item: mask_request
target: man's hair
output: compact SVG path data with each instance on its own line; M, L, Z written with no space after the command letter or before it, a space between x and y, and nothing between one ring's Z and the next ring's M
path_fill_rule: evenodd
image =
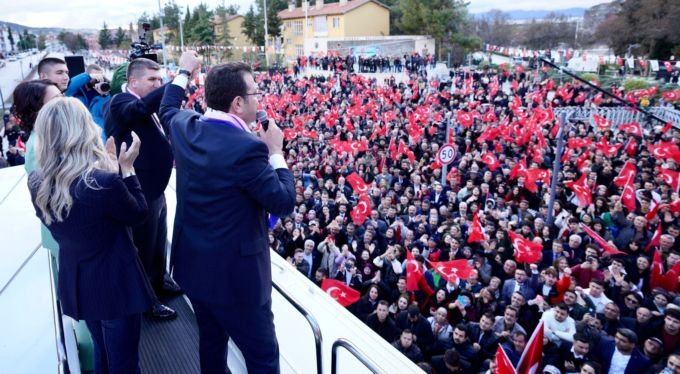
M638 339L637 334L633 331L629 329L625 328L618 328L617 333L621 335L627 339L630 343L635 344L636 344Z
M486 317L488 319L492 321L494 321L495 317L493 313L489 311L482 314L482 317ZM481 318L480 319L481 321Z
M590 282L591 283L598 285L602 287L605 287L605 285L604 281L597 279L591 279Z
M98 71L103 72L103 68L96 64L90 64L86 67L85 71L89 74L90 74L94 71Z
M590 345L590 340L587 335L583 333L578 332L573 335L573 341L579 341Z
M569 308L568 307L564 302L560 302L555 305L555 308L559 308L560 309L568 312Z
M247 89L244 77L247 74L253 74L250 66L241 62L235 62L216 66L211 69L206 78L205 85L205 98L207 106L215 110L228 112L234 99L239 96L243 96L247 94Z
M514 312L516 316L520 313L519 312L518 309L511 305L507 305L509 306L506 306L505 311L510 310Z
M378 305L382 305L389 308L389 304L388 301L384 300L380 300L378 303Z
M413 334L413 332L409 329L407 328L403 330L402 331L400 335L409 334Z
M675 308L666 308L665 312L665 316L669 316L676 319L680 321L680 310Z
M456 329L465 333L466 337L469 335L468 332L468 328L466 324L464 323L460 323L456 325L455 328Z
M159 70L161 69L160 65L152 60L144 58L139 58L132 60L129 64L127 68L127 74L126 74L128 81L134 76L135 77L139 76L142 71L147 70Z
M63 64L66 65L65 61L59 58L55 57L48 57L41 60L40 61L38 65L38 74L46 73L46 69L51 67L55 65Z

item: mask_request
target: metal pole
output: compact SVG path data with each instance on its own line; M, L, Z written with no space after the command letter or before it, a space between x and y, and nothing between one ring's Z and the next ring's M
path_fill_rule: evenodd
M558 176L561 170L561 165L562 153L564 145L564 132L566 128L566 124L567 116L566 112L562 112L559 116L560 125L557 136L557 146L552 174L548 211L547 224L552 226L554 219L554 204L556 196L556 188L558 180Z
M183 26L183 22L180 18L179 23L180 41L180 52L183 52L184 50L184 45ZM182 15L181 11L180 13L180 17Z
M2 108L3 116L6 111L5 102L2 92L1 88L0 91L0 103L2 104ZM4 124L3 127L4 129Z
M265 38L265 46L264 44L265 52L265 62L268 70L269 66L269 58L267 53L268 49L268 30L267 9L267 0L264 0L264 18Z
M451 123L450 119L447 119L446 139L445 140L443 145L441 146L448 144L449 140L451 136L452 126L451 128ZM448 165L443 165L442 168L441 182L442 186L446 186L446 178L448 171Z
M164 14L163 9L162 9L160 0L158 0L158 3L160 15L159 20L160 18L160 24L161 40L162 50L161 55L162 53L163 64L164 68L167 68L166 62L165 47L164 27L163 20Z

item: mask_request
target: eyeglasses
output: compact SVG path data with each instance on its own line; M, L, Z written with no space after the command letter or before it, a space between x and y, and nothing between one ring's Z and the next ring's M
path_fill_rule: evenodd
M242 96L256 96L258 98L262 98L263 94L262 92L256 92L252 93L247 93Z

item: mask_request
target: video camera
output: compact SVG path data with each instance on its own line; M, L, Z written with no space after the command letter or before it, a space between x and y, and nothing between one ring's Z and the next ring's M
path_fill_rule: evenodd
M139 41L131 43L131 49L129 55L129 60L131 61L138 58L146 58L158 62L158 58L157 54L153 53L148 53L153 49L160 49L163 47L157 44L155 45L149 45L146 40L146 34L150 29L151 26L150 23L142 23L143 33L139 37Z

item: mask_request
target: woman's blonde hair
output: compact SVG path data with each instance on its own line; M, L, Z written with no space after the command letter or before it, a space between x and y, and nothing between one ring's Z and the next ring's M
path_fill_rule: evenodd
M44 222L48 225L55 221L60 222L68 215L73 204L73 198L70 191L71 186L79 177L90 188L99 189L91 175L95 168L110 171L115 170L113 163L108 157L101 139L99 130L87 108L77 99L68 97L54 99L42 107L36 119L33 135L35 138L35 150L37 169L41 178L35 181L39 184L36 195L35 202L42 214Z

